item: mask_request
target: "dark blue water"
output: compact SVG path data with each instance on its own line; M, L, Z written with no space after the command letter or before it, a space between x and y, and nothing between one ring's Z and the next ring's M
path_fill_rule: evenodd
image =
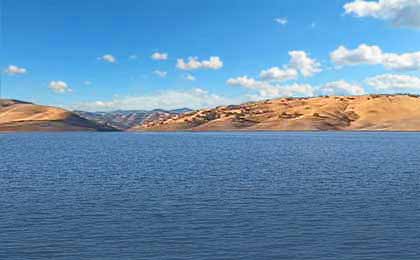
M0 259L131 259L306 259L354 259L403 260L420 259L420 133L184 133L160 134L109 133L54 133L48 134L0 134Z

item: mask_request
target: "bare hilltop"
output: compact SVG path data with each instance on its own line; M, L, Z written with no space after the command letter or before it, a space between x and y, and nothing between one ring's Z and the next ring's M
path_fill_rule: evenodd
M309 98L282 98L257 102L252 102L239 105L222 106L211 109L204 109L179 115L173 115L153 121L147 121L140 125L129 129L133 131L420 131L420 96L412 95L366 95L362 96L328 96Z
M10 132L33 131L114 131L114 127L105 126L81 117L69 111L60 108L38 105L31 103L16 100L6 99L0 99L0 132Z

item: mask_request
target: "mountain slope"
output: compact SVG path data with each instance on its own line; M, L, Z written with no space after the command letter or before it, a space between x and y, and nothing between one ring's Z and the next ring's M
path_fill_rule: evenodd
M117 128L121 130L125 130L135 126L141 124L146 121L152 121L156 120L160 118L165 118L171 115L175 115L190 111L192 110L185 108L174 110L162 110L158 109L149 111L147 110L136 110L101 112L95 112L73 111L78 115L89 120L94 121L98 123L108 125Z
M348 97L341 96L306 98L283 98L258 102L247 103L236 106L224 106L211 109L205 109L181 115L170 116L163 119L147 122L131 129L133 131L322 131L326 130L371 131L420 131L420 97L412 95L368 95Z
M103 125L97 123L83 118L73 113L63 109L47 106L43 106L21 101L5 99L0 99L0 131L14 132L15 131L115 131L115 128Z

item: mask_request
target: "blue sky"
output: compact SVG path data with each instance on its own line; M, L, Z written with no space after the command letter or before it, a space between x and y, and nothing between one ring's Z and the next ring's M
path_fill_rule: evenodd
M379 1L347 0L289 0L237 0L220 1L168 0L139 1L133 0L83 1L79 0L67 1L40 0L28 1L2 0L3 24L1 59L3 86L3 96L74 109L99 110L191 107L195 108L285 96L309 96L325 94L355 95L353 94L403 92L420 93L420 0L383 0ZM177 59L183 59L185 66L180 66ZM189 64L188 57L197 57Z

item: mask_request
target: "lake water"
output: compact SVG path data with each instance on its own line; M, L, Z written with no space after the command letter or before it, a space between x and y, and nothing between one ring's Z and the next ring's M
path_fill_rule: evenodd
M322 259L335 260L352 259L405 260L420 259L420 133L332 133L86 133L0 134L0 259L24 260L29 259L87 259L91 260L124 259L224 259Z

